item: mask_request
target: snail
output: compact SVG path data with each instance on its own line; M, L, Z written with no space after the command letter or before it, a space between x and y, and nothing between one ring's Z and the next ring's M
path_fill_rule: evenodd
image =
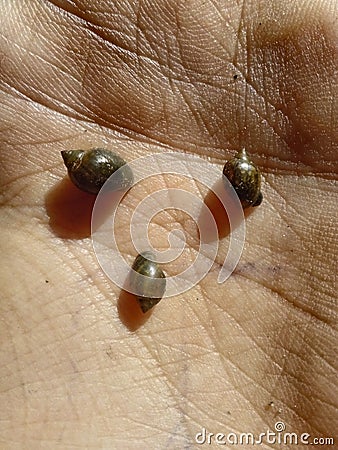
M226 162L223 169L223 175L225 175L235 190L242 204L243 208L260 205L263 199L263 196L260 190L261 184L261 175L259 170L248 157L245 149L244 148L236 154L235 157Z
M67 168L70 179L79 189L92 194L97 194L109 177L119 169L124 166L112 180L110 186L112 190L121 190L128 189L133 183L133 175L131 169L121 157L111 151L101 148L94 148L88 151L80 150L61 151L64 162Z
M154 255L150 252L145 252L138 255L134 261L129 277L129 288L131 292L135 294L143 313L145 313L155 306L163 297L166 287L166 280L164 272L154 260Z

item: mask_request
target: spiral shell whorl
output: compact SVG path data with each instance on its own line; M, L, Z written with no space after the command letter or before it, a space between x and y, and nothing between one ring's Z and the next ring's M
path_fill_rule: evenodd
M248 157L244 148L235 155L236 156L225 163L223 170L224 177L225 175L235 190L242 204L243 208L246 208L250 206L258 206L262 201L263 197L260 190L261 186L261 175L259 170Z
M67 168L70 179L79 189L92 194L97 194L105 183L117 170L123 167L112 181L111 190L123 190L129 188L133 182L133 175L131 169L121 157L114 153L108 150L100 148L95 148L87 151L79 150L62 151L61 153L65 164Z
M135 295L144 314L146 312L156 305L162 298L165 292L166 284L166 280L164 272L154 260L154 255L150 252L145 252L138 255L133 264L130 279L130 284L133 290L143 294L141 295ZM143 275L140 278L137 274ZM156 282L154 282L156 278Z

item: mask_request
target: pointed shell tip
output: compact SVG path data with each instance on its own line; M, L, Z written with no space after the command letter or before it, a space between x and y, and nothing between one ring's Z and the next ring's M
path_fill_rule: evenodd
M64 163L67 168L69 168L75 164L75 163L79 163L79 162L81 159L81 155L84 154L84 151L80 150L63 150L65 151L61 151L61 153Z

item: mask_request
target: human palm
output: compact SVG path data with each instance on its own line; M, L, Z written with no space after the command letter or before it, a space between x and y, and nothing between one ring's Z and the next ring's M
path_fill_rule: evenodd
M310 438L333 436L337 415L337 310L335 289L337 182L336 38L334 3L319 0L302 3L273 1L219 2L192 0L188 2L39 1L27 2L3 2L1 21L1 245L3 260L1 275L1 443L3 449L70 448L194 448L196 435L204 428L211 433L262 433L282 420L289 432L312 434ZM228 235L221 236L219 252L211 272L190 291L162 301L150 315L143 316L130 299L123 299L120 290L104 275L93 252L90 236L90 216L95 198L76 189L65 176L60 150L101 146L111 148L127 160L166 151L193 154L222 171L224 161L244 146L262 171L264 202L246 216L246 244L237 268L225 284L217 284L217 274L228 249ZM179 226L187 233L187 261L198 250L198 234L186 215L169 211L159 215L152 228L153 242L163 246L164 230ZM129 259L133 252L130 236L123 238L133 209L154 187L144 182L123 199L117 227L122 255ZM184 188L186 180L157 177L157 187L180 183ZM210 448L219 448L213 436Z

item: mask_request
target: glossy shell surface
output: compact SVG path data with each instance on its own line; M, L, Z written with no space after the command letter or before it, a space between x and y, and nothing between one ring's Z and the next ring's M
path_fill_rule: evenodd
M61 152L64 162L67 168L70 179L79 189L92 194L97 194L109 177L119 169L123 167L112 180L110 187L113 191L128 189L133 183L133 175L131 169L121 157L113 152L102 148L95 148L87 151L81 150L70 150Z
M166 280L165 275L159 264L154 261L154 256L149 252L144 252L137 256L132 266L132 270L130 274L129 286L133 292L137 292L136 296L142 310L145 313L157 304L162 298L165 292L166 286Z
M261 175L259 170L247 156L245 149L243 149L235 155L236 156L225 163L223 170L223 177L225 175L235 190L242 204L243 208L246 208L252 206L257 206L262 202L263 198L261 191Z

